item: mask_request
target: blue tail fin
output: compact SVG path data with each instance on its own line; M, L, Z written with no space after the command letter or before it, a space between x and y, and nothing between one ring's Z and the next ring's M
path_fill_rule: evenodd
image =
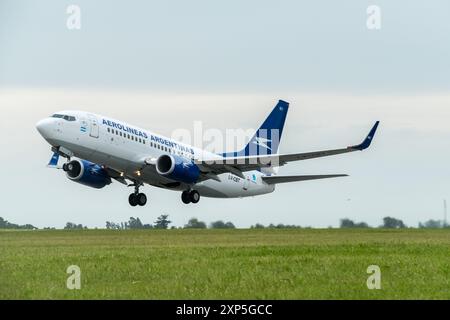
M277 154L279 145L281 139L284 126L289 106L289 103L282 100L279 101L272 111L261 126L256 132L244 149L238 152L227 153L223 155L226 157L235 156L245 156L264 155Z

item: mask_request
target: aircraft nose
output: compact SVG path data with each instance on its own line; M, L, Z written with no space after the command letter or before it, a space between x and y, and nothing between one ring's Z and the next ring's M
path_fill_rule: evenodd
M45 138L49 137L50 134L52 130L51 126L52 122L51 119L46 118L41 120L36 124L36 128L39 133Z

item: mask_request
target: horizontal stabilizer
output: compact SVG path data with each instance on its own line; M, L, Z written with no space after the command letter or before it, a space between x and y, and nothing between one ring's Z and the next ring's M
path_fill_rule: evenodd
M293 182L302 181L313 180L331 178L342 177L349 176L345 174L336 174L334 175L308 175L286 176L272 176L262 177L263 181L264 181L269 184L275 184Z

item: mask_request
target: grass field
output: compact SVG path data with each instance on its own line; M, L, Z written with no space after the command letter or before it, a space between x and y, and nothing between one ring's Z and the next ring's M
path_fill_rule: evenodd
M82 231L0 231L0 299L248 299L450 299L450 232L443 230L360 230L268 229L262 230L163 230L129 231L90 230ZM81 290L68 290L66 286L68 265L78 265L81 269ZM369 265L378 265L381 269L381 290L368 290L366 283L368 276L366 272Z

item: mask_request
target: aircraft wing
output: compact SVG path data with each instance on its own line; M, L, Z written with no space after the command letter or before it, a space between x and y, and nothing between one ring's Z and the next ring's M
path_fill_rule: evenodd
M286 176L268 176L262 177L263 181L264 181L268 184L276 184L292 182L322 179L341 177L344 177L349 175L343 174L335 174L333 175L308 175Z
M126 182L124 175L117 171L117 170L107 167L103 167L103 169L105 169L109 176L119 182L125 185L128 185L127 180Z
M369 147L373 139L380 121L377 121L372 128L367 136L362 143L344 148L311 152L304 153L286 154L264 155L248 156L228 157L221 159L210 159L196 160L195 162L200 168L202 172L208 172L211 174L218 174L230 172L244 179L242 172L254 170L267 167L277 167L282 166L289 162L304 160L328 156L358 151L363 151Z

